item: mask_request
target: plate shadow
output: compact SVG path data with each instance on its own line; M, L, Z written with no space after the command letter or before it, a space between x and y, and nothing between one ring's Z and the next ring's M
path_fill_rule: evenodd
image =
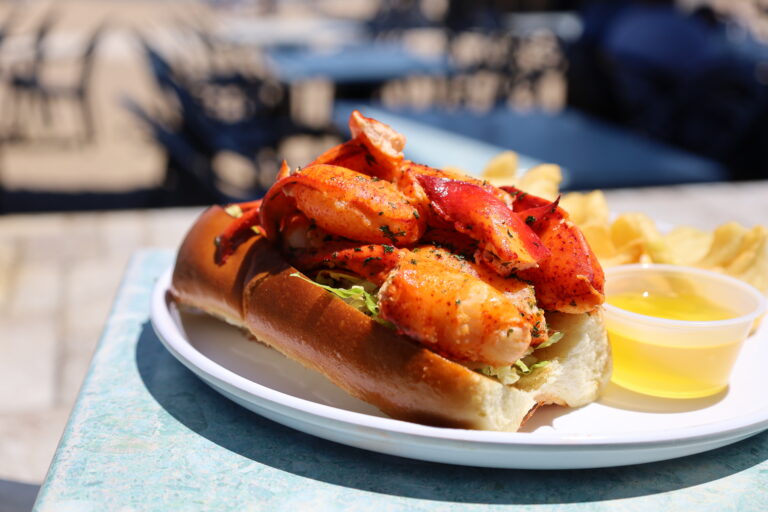
M660 414L670 414L695 411L713 406L725 398L728 392L728 388L710 396L692 399L683 399L663 398L641 394L623 387L611 381L600 400L601 404L620 409Z
M569 470L517 470L469 467L420 461L376 453L331 442L286 427L253 413L218 394L173 357L161 343L148 322L143 325L137 344L135 356L139 374L147 390L168 413L186 427L225 449L262 464L306 478L355 489L404 497L438 501L493 504L556 504L599 501L644 496L686 488L729 476L768 460L768 432L710 452L662 462L603 469Z

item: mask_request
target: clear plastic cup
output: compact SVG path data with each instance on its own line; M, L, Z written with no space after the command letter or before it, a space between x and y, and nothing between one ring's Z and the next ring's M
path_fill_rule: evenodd
M715 394L727 387L731 371L742 344L766 308L766 298L755 288L737 279L721 274L695 268L656 264L637 264L606 268L606 322L613 353L614 367L612 380L618 385L640 393L669 398L696 398ZM698 304L697 300L687 299L703 297L706 302L733 312L733 318L721 320L676 320L636 313L610 304L611 299L636 295L644 297L685 297L689 304ZM666 298L657 304L668 304Z

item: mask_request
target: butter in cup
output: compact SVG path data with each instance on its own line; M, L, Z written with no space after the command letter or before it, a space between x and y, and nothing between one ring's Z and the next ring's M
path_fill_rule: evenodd
M766 298L755 288L739 280L722 274L690 267L655 264L636 264L606 268L606 323L612 348L614 367L612 379L615 384L639 393L668 398L697 398L715 394L727 387L731 372L741 347L756 320L766 309ZM716 308L733 311L732 317L724 320L684 320L661 318L629 311L611 304L612 298L635 296L647 298L662 297L658 304L670 304L670 297L699 298L712 304Z

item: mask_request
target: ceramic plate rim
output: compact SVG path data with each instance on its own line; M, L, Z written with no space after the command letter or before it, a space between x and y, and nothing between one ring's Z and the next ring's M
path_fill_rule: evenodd
M156 281L152 294L150 317L153 328L161 341L174 357L187 366L191 365L206 375L235 389L277 406L277 410L287 408L308 416L315 425L318 419L333 422L335 430L341 424L412 436L427 441L456 441L509 446L527 446L576 449L583 448L647 448L651 446L661 446L681 442L703 442L754 434L768 428L768 406L746 414L688 427L677 427L659 432L605 433L592 435L562 434L557 432L537 433L503 432L483 431L429 426L347 410L290 395L247 379L218 364L198 351L181 333L171 314L167 298L170 287L172 269L168 268Z

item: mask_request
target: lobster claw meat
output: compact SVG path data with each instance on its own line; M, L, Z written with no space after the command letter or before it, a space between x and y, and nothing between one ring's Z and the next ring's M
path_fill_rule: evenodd
M391 172L390 166L382 165L365 145L365 144L356 138L333 147L322 154L313 161L310 165L326 164L348 168L369 176L376 177L382 179L388 179Z
M280 229L280 222L292 209L300 211L321 228L342 237L369 243L400 245L413 243L419 239L425 228L425 222L403 194L390 182L370 177L343 167L324 164L307 166L274 184L265 197L261 212L261 223L269 240L276 240Z
M510 194L492 185L488 181L464 174L457 170L438 169L406 160L403 164L403 173L412 176L416 182L422 176L429 176L448 179L468 183L481 188L498 199L511 209L513 204L513 199Z
M592 310L604 301L604 274L600 264L580 230L569 219L567 212L557 205L558 201L550 202L545 199L522 192L512 187L502 187L516 198L514 208L522 218L529 220L532 228L538 235L543 243L551 251L551 256L537 267L518 272L519 277L531 281L536 289L537 300L541 308L569 313L584 313Z
M221 235L217 236L215 240L216 249L214 255L214 262L221 267L237 248L253 236L262 232L261 226L265 226L263 233L272 241L276 240L280 219L285 218L296 208L279 196L277 191L270 190L264 198L234 205L238 208L239 214ZM287 162L283 161L277 176L277 182L289 178L290 172ZM271 217L265 219L262 206L267 203L272 203L269 209ZM276 202L280 202L280 207L276 208Z
M287 184L296 180L290 175L286 175L280 179L268 190L263 199L260 211L259 223L264 230L265 236L273 243L279 239L282 222L292 214L298 212L294 201L285 195L282 188Z
M475 259L486 262L501 275L508 276L518 271L536 267L549 256L549 251L536 234L525 222L499 199L479 186L470 183L432 176L421 176L417 178L430 200L434 210L439 217L451 223L456 230L479 242L479 249Z
M562 218L562 211L558 211L559 207L560 196L558 196L555 201L539 206L516 212L521 219L538 234L542 231L541 226L546 226L552 217Z
M360 141L369 151L378 166L383 167L384 175L378 177L396 182L401 172L400 167L404 159L403 151L406 141L404 136L393 129L389 126L374 119L365 117L359 111L355 110L350 114L349 128L353 138Z
M310 165L324 164L335 165L351 169L366 175L393 182L397 181L402 172L401 168L404 158L402 151L405 144L405 137L397 132L387 125L376 120L364 116L356 110L350 115L349 126L353 138L328 150L315 159Z

